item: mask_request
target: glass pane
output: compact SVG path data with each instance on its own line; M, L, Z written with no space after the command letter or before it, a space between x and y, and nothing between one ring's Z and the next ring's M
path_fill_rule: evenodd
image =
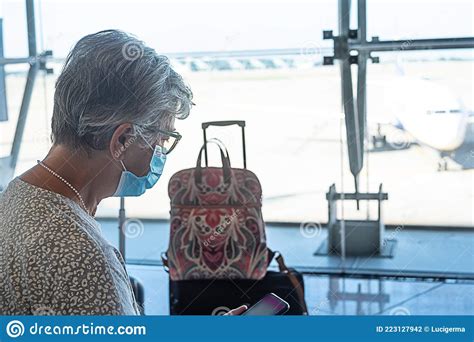
M424 39L433 38L469 37L474 35L473 21L474 3L469 0L437 0L433 1L427 0L367 0L367 31L368 37L377 36L382 40Z
M38 77L27 123L17 174L29 168L50 146L49 134L55 81L67 53L77 40L86 34L116 26L136 35L158 51L170 54L172 63L193 89L195 106L188 120L176 121L176 128L184 137L170 156L159 184L140 198L127 199L127 214L133 217L169 218L169 201L166 184L174 172L194 166L203 138L200 124L205 121L222 120L247 120L247 166L259 176L263 190L263 212L265 220L325 223L327 219L327 203L325 194L334 182L339 191L353 192L354 187L348 164L344 122L341 112L340 75L338 66L321 66L323 55L332 55L332 41L322 39L322 29L337 29L337 1L230 2L150 1L85 1L62 2L43 0L38 10L38 42L41 49L53 49L55 58L50 64L56 74ZM370 132L364 169L361 174L361 190L374 192L382 182L391 199L385 203L385 223L471 225L472 221L469 207L472 203L472 145L464 144L448 154L450 171L438 172L438 152L409 132L400 131L400 116L415 112L431 118L440 118L447 110L454 117L459 111L472 112L473 50L378 53L381 64L369 64L367 89ZM430 2L368 1L368 35L388 39L405 39L472 35L472 3L468 1L444 1ZM3 5L6 56L21 56L27 53L24 7L23 2L5 1ZM11 121L0 124L0 146L3 155L9 152L25 80L24 69L9 65L8 94ZM219 137L228 145L233 167L242 167L241 131L234 127L210 128L208 137ZM361 203L361 210L356 210L355 203L344 206L345 217L363 218L376 216L376 207ZM102 201L98 216L116 217L118 211L116 199ZM379 123L381 136L386 136L388 147L373 146L374 136L378 138ZM220 161L214 147L210 147L210 165L219 165ZM466 139L472 136L472 114L466 125ZM442 101L453 97L461 106L445 106ZM376 118L391 116L390 124ZM445 134L438 134L440 142Z

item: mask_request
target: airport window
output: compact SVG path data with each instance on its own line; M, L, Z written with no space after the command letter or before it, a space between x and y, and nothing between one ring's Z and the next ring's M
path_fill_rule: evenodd
M337 5L330 1L316 2L301 2L298 7L287 1L270 5L254 4L220 3L191 4L182 24L176 26L170 18L161 18L165 23L152 34L149 24L161 6L170 10L175 8L171 1L162 4L140 3L146 18L139 21L126 21L126 29L137 34L158 51L169 53L173 64L194 90L196 105L189 119L177 124L183 136L182 142L168 163L164 179L168 179L177 170L193 166L201 142L199 122L238 117L248 121L248 167L259 175L263 186L263 213L266 220L290 222L310 221L327 222L327 206L325 194L333 182L339 190L354 191L352 176L349 172L343 120L341 116L339 68L335 65L322 65L323 57L332 54L331 42L322 39L322 29L337 29ZM380 182L391 196L385 204L385 223L392 224L472 226L472 158L469 152L469 141L472 137L472 50L401 51L411 43L408 39L400 51L378 53L380 64L367 64L367 113L368 131L364 166L360 174L361 187L366 191L376 191ZM61 68L61 63L76 37L95 30L94 13L87 13L89 20L67 26L86 16L79 3L63 4L44 1L38 3L38 17L43 23L37 37L43 48L54 50L53 75L39 77L35 87L25 134L16 173L26 169L37 155L48 150L54 81ZM368 1L368 37L377 36L384 39L404 37L467 36L472 32L470 11L457 11L455 15L466 16L465 20L457 20L451 11L441 25L431 25L427 19L449 6L446 1L428 7L424 1L410 2L411 10L407 12L394 2L379 3ZM2 123L2 154L9 152L25 79L24 66L8 65L8 102L12 120ZM164 186L138 199L127 200L127 212L134 217L167 218L170 203ZM21 56L27 49L26 34L14 41L10 28L17 23L7 19L14 16L24 21L24 3L6 1L3 7L6 17L4 24L6 54ZM229 148L234 163L240 163L239 133L229 129L209 133L222 136ZM361 203L360 210L348 204L344 213L350 217L374 217L376 209ZM118 15L103 19L113 28L127 15L129 5L125 2L113 5ZM116 215L117 199L103 201L97 216L112 217ZM195 15L206 8L214 12L213 19L196 29L199 20ZM65 6L74 7L75 17L55 16ZM288 21L295 24L290 32L283 23ZM400 15L409 24L400 29ZM325 13L315 21L313 13ZM218 162L211 150L210 162ZM106 2L96 4L101 8L110 4ZM234 58L232 51L244 51ZM265 18L265 26L260 27L261 17ZM468 7L472 5L462 1L460 6ZM213 51L207 57L201 50ZM386 23L387 12L393 13Z
M120 272L128 313L221 315L235 305L210 307L200 294L182 299L205 283L203 292L226 292L225 282L255 281L259 285L283 277L297 315L455 315L472 313L473 186L474 168L474 51L473 4L471 0L299 0L295 1L87 0L0 0L0 248L20 253L23 243L34 250L26 262L38 262L41 268L59 264L79 272L87 262L44 262L63 253L35 257L47 248L35 248L56 240L71 242L71 260L85 255L99 259L96 267L107 265ZM24 269L23 259L0 253L0 270ZM103 253L77 249L84 236L97 238ZM22 199L6 190L21 186L43 195ZM0 277L0 288L13 290L14 271L4 273L12 277ZM39 244L15 236L22 229L31 229ZM80 279L85 294L103 279ZM72 146L84 146L92 155L76 153ZM0 293L0 314L14 305L2 306L5 290ZM56 168L43 161L67 160ZM46 240L41 233L60 226ZM63 144L52 144L52 132ZM52 275L43 269L32 276ZM65 64L69 52L74 60Z

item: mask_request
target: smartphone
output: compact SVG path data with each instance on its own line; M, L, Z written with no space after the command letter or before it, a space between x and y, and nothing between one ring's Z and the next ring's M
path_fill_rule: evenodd
M254 316L263 316L278 315L282 315L288 311L290 307L288 303L284 300L273 293L268 293L270 294L265 295L261 300L247 310L241 315Z

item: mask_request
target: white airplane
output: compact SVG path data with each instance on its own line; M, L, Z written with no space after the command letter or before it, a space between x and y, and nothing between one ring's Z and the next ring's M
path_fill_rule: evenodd
M449 88L439 83L425 79L406 77L402 62L396 61L396 76L382 76L377 80L369 78L367 86L367 115L368 133L377 132L371 135L374 147L384 146L388 142L392 149L401 149L409 147L410 143L415 141L421 145L434 149L441 157L438 166L439 170L446 170L448 166L448 157L464 143L469 122L469 113L461 102ZM223 56L215 59L205 60L201 58L188 58L186 64L192 71L221 70L262 69L290 67L282 57L276 56L245 56L238 58ZM297 68L316 66L314 60L291 55ZM390 139L391 135L384 136L387 127L395 128L395 133L398 139L394 141Z
M407 133L418 143L435 149L440 153L442 160L439 165L439 169L447 169L446 157L461 146L465 139L470 114L464 108L461 102L448 87L428 80L404 77L398 77L388 78L384 77L378 81L368 83L367 92L367 120L369 131L376 124L379 131L381 125L390 125L402 130ZM378 135L373 138L374 143L385 141L385 137Z

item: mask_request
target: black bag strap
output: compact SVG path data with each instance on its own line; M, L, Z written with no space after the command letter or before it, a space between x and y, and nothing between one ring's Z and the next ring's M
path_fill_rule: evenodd
M293 270L292 270L287 267L283 257L278 251L275 252L268 248L267 247L268 255L268 266L274 258L277 262L280 272L286 274L293 286L297 295L300 305L304 315L308 315L308 311L305 299L304 292L304 288L295 275Z

